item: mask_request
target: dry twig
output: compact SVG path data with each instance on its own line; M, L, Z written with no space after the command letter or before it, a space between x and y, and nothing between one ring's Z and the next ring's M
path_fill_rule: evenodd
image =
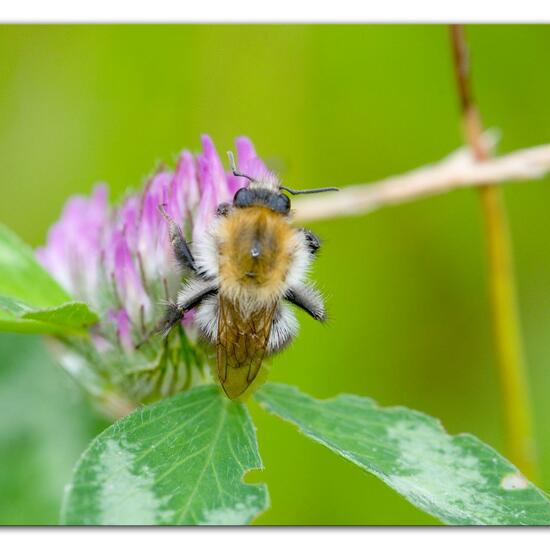
M438 163L420 168L373 183L352 185L342 188L340 192L297 199L294 200L295 219L301 222L364 214L385 206L393 205L451 191L460 188L484 186L516 181L523 181L542 177L550 172L550 143L517 151L503 156L481 161L476 160L468 148L460 149ZM490 134L485 134L485 140L489 148L494 140Z

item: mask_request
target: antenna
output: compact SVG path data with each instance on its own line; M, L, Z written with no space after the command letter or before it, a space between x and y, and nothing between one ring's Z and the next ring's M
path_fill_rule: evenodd
M230 167L232 171L233 175L234 175L238 177L243 177L247 179L251 182L256 182L256 180L250 176L239 171L238 171L233 153L230 151L228 151L227 154L229 158Z
M283 190L293 195L310 194L326 192L333 191L339 191L339 188L333 187L327 187L314 189L298 190L291 189L285 186L280 185L278 189Z

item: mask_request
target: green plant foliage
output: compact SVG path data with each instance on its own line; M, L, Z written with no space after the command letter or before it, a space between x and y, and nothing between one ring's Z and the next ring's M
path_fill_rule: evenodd
M32 311L22 314L22 319L32 319L52 324L81 327L95 323L98 319L97 315L88 308L87 304L80 302L67 302L58 307Z
M8 229L0 224L0 330L18 332L58 333L73 332L80 332L84 327L97 321L97 316L84 303L74 302L49 274L36 261L33 250Z
M65 292L37 262L33 250L16 235L4 226L0 225L0 264L2 268L0 272L0 294L22 301L35 307L55 307L71 299Z
M215 385L202 386L138 410L117 422L97 437L83 455L76 467L72 482L67 488L62 513L62 522L66 524L217 524L240 524L247 523L268 507L268 495L265 486L245 484L241 479L248 470L262 467L256 444L255 431L245 406L229 401Z
M52 334L85 334L87 326L98 321L97 314L90 310L87 304L80 302L66 302L56 307L40 309L33 309L23 303L0 295L0 330L14 332Z
M449 524L472 525L550 525L550 502L539 489L525 479L512 464L491 448L469 434L449 436L437 420L424 414L403 407L381 408L372 399L351 395L342 395L329 400L319 400L300 392L296 388L280 384L267 384L256 393L257 401L269 411L297 425L304 434L324 445L365 470L374 474L409 500L412 504Z
M106 421L96 414L77 386L50 358L40 338L32 335L0 334L0 400L2 413L0 417L0 524L34 525L57 524L64 485L70 480L71 469L92 438L107 427Z

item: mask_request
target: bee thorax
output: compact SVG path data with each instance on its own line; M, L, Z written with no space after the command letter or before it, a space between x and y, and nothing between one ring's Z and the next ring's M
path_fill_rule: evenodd
M256 242L250 250L250 254L253 259L258 259L261 255L261 246L259 242Z
M220 223L218 238L219 271L220 291L234 303L238 303L247 310L263 307L280 299L284 295L285 283L294 254L294 235L295 231L284 217L262 206L236 210Z

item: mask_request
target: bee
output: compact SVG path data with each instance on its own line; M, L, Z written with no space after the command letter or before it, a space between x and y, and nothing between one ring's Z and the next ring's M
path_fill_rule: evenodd
M247 180L247 185L237 191L231 203L223 203L218 206L215 220L202 238L193 244L193 252L184 237L181 229L166 213L163 207L159 207L169 226L170 239L177 262L189 275L178 294L176 302L168 304L159 331L166 336L188 311L195 310L195 321L203 337L216 346L217 362L217 377L227 396L231 399L241 398L257 377L265 358L287 347L297 334L298 324L290 304L301 308L317 321L324 321L326 317L324 302L320 292L307 279L308 270L320 247L320 239L309 230L291 225L291 200L283 191L294 195L339 190L333 187L298 191L283 186L272 172L267 172L257 179L237 170L233 154L228 152L232 173Z

